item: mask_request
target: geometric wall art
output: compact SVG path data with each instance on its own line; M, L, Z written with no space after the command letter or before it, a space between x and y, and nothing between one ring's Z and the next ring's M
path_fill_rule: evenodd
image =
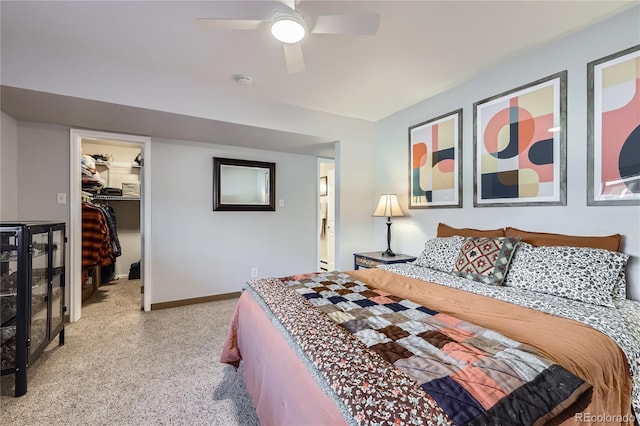
M462 120L462 108L454 111L409 127L408 133L409 141L409 209L431 208L462 207L462 190L461 186L462 170L461 164Z
M567 70L561 72L489 98L474 103L474 207L498 206L566 205L566 94Z
M588 166L587 205L640 205L640 45L588 63L587 67L588 89Z

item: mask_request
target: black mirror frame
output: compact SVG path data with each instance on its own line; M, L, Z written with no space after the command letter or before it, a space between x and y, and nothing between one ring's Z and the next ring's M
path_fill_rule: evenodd
M276 167L275 163L267 162L244 160L213 157L213 211L276 211L276 206L275 202L276 198ZM229 166L234 166L263 168L269 170L269 203L264 205L244 204L225 204L221 202L220 173L222 165Z

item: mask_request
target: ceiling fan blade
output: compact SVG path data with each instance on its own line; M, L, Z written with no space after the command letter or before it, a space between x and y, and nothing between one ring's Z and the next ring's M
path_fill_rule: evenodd
M344 34L367 35L372 35L377 33L380 19L379 15L375 13L362 13L360 14L330 15L320 16L317 17L312 33L327 34Z
M300 0L281 0L283 4L287 7L292 10L296 10L296 6L299 1Z
M199 26L204 29L211 30L253 30L258 28L265 21L261 20L233 19L200 18L198 18L197 21Z
M303 54L300 43L291 44L283 43L284 53L288 74L292 74L304 71L305 70L305 66Z

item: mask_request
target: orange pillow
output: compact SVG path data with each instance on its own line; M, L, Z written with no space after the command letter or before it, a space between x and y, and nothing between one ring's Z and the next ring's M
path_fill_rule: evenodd
M440 222L437 229L437 237L447 237L456 236L471 237L488 237L492 238L497 237L505 237L504 229L500 228L491 230L481 230L470 228L454 228Z
M562 246L583 247L604 249L612 251L619 251L621 246L622 236L617 234L606 236L575 236L551 233L535 232L526 231L510 227L505 228L505 237L520 237L522 241L535 246Z

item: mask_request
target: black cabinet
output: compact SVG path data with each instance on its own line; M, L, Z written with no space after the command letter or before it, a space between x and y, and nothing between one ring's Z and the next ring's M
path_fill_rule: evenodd
M65 247L66 239L64 223L42 222L8 223L1 222L0 227L0 339L1 349L0 358L1 374L15 374L15 396L25 395L27 388L27 367L34 362L52 340L59 335L59 345L64 345L65 283Z

